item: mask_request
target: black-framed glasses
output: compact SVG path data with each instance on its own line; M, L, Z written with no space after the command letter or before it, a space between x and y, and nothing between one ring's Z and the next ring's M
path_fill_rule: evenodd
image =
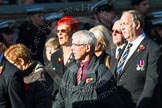
M70 31L63 29L59 30L56 30L56 33L60 33L58 32L64 33L68 33Z
M85 45L87 44L72 44L72 46L76 46L78 47L84 45Z

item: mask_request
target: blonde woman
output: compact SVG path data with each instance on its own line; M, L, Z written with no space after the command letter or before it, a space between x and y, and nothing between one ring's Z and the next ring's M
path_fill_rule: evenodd
M97 44L95 50L95 54L98 58L99 56L100 61L103 62L104 62L104 64L108 67L106 68L110 68L110 55L107 54L107 52L110 48L110 44L108 38L109 36L109 38L111 37L111 33L110 32L106 27L102 25L97 25L99 26L96 26L90 29L89 31L91 31L93 33L97 40Z
M27 107L25 108L51 108L52 102L52 98L51 94L52 90L52 88L50 92L50 84L49 86L45 76L45 71L43 66L40 62L36 61L33 61L33 59L31 57L29 49L24 45L22 44L14 44L16 45L12 45L5 51L4 55L9 62L10 62L20 69L22 72L23 77L25 85L25 93L26 103Z
M52 37L48 39L45 44L45 56L44 61L45 65L48 65L51 61L51 55L57 51L58 51L60 47L59 42L57 37Z

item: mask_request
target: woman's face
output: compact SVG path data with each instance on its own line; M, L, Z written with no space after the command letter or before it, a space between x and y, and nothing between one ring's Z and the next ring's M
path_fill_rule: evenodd
M58 26L56 31L59 41L59 42L61 46L66 45L69 43L69 40L71 36L70 35L71 30L69 25L64 24L59 26Z
M53 46L50 46L46 47L46 56L49 61L51 61L51 55L57 51L59 49L58 46L55 46L51 47Z

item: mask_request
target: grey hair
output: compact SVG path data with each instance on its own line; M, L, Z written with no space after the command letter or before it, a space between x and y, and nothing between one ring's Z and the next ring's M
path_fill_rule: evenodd
M122 15L126 13L128 13L132 15L132 19L134 23L134 24L138 24L136 23L139 22L141 26L141 28L144 28L145 24L143 16L137 11L135 10L127 10L129 11L124 11L122 14Z
M82 35L80 41L79 39L80 44L88 44L93 47L95 48L96 44L97 44L97 40L93 33L87 30L80 30L76 32L72 35L72 39L80 37L80 35Z

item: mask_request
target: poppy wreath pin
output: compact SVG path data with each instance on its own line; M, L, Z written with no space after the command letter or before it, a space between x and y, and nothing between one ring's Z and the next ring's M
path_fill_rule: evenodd
M139 52L141 50L142 51L146 49L147 48L143 45L140 45L138 50L136 51Z
M94 79L92 78L87 78L86 81L86 83L88 83L92 81Z
M64 61L60 58L58 58L57 62L60 63L62 63Z

